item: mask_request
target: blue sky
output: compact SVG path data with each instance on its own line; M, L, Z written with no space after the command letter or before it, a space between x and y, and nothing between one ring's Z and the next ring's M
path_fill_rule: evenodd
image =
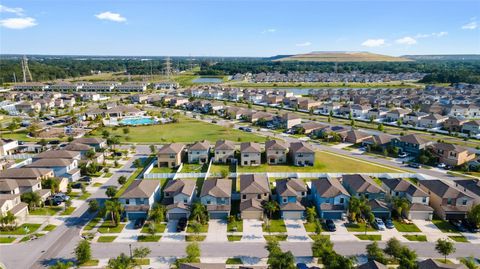
M279 54L293 54L314 51L367 51L392 55L417 54L445 54L480 53L480 1L431 0L415 1L373 0L349 1L345 0L329 1L248 1L225 0L221 1L181 0L174 1L116 0L2 0L0 8L0 53L92 55L245 56L271 56Z

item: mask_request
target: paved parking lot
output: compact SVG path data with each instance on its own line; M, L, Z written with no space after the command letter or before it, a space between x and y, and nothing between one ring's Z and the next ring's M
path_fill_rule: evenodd
M303 242L312 241L310 237L308 235L304 227L303 222L302 220L291 220L288 219L284 220L286 226L287 232L287 241L298 242Z
M225 220L210 220L209 223L208 232L205 241L214 242L226 242L228 241L227 236L227 221Z
M241 241L256 242L265 242L265 240L263 236L262 225L263 222L259 220L254 220L247 219L243 220L243 235Z
M176 232L176 228L178 221L179 220L171 220L167 222L167 227L160 240L162 242L174 242L185 241L185 231L178 233Z

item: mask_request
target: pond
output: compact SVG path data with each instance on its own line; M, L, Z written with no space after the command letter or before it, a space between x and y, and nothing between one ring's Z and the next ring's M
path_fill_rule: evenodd
M191 81L194 83L219 83L223 82L223 80L222 78L212 77L200 77L193 80Z

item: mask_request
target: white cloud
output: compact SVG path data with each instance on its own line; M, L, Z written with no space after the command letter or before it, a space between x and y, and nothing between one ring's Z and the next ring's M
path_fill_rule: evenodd
M278 30L274 28L268 28L270 29L266 29L260 33L263 33L261 34L270 33L274 33Z
M416 39L415 39L411 37L407 36L396 40L395 42L398 44L407 45L413 45L417 43Z
M14 29L23 29L35 26L37 24L35 19L30 17L26 17L22 18L9 18L1 20L0 21L0 26L7 28Z
M0 5L0 13L13 13L20 16L23 15L24 10L21 8L13 8L2 5Z
M386 45L386 43L384 39L369 39L365 41L360 45L367 47L378 47Z
M298 47L305 47L313 45L311 44L313 43L306 41L308 42L298 43L295 45Z
M122 22L126 21L126 18L121 16L119 13L115 13L108 11L107 12L103 12L95 15L98 19L104 20L108 20L116 22Z
M427 34L417 34L414 38L418 39L421 38L439 37L442 37L448 35L448 32L443 31L441 32L435 32Z
M474 30L478 28L478 24L476 20L472 21L462 26L461 29L466 30Z

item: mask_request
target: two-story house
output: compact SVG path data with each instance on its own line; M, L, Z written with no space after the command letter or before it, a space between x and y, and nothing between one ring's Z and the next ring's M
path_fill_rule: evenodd
M22 223L27 216L29 211L28 210L28 205L25 203L21 202L20 194L0 194L0 216L4 216L8 213L6 212L10 212L16 217L15 221L17 225L18 224Z
M332 178L328 177L312 181L311 188L312 199L315 204L320 217L324 219L339 219L343 218L348 206L350 195L345 188L337 178Z
M268 179L266 175L254 174L248 174L244 175L240 175L240 207L241 215L242 219L263 219L263 210L262 203L269 200L271 195L271 191L270 186Z
M243 142L245 143L241 143L240 150L240 164L243 166L257 166L261 164L261 158L262 148L261 150L260 144L253 142Z
M373 199L383 200L385 197L385 192L381 188L370 176L359 174L346 174L342 176L342 184L352 196L360 197L364 197L369 200L375 200Z
M78 138L71 142L89 145L89 146L93 147L98 151L107 147L107 144L105 139L92 137L81 137L83 138Z
M166 203L170 205L167 206L167 219L172 220L183 218L188 218L190 214L190 208L189 208L193 201L195 195L196 181L187 179L177 179L175 180L170 180L164 188L163 192L164 194L163 198Z
M280 211L282 219L303 219L305 212L305 207L303 204L305 201L307 194L307 186L303 180L299 179L287 178L289 179L280 179L276 181L276 189L277 199L280 206Z
M194 143L194 144L189 147L187 152L188 156L188 162L191 163L196 163L203 164L208 163L209 159L210 149L210 144L208 141L204 140L204 141Z
M71 182L77 181L80 177L80 170L78 167L78 159L61 159L63 158L53 159L46 158L44 159L38 159L30 164L25 166L27 168L41 168L52 169L55 177L62 178L67 178Z
M446 164L450 166L458 166L468 162L475 159L475 153L470 151L466 148L456 145L448 143L437 143L431 146L433 153L439 158L439 162Z
M220 140L216 142L214 149L214 162L217 163L228 163L235 159L235 145L233 142L226 140Z
M284 142L280 140L269 140L265 142L265 148L267 164L283 164L287 163L287 159L288 145Z
M161 195L160 186L160 182L157 180L134 180L119 198L120 203L124 206L124 210L126 217L130 220L138 219L141 218L146 219L148 215L148 212L152 207L154 203L159 201Z
M433 113L429 115L420 119L418 125L419 127L428 128L436 128L441 126L448 118L448 117L440 115L440 114Z
M307 143L303 142L295 142L290 144L289 153L293 165L298 166L313 166L315 162L315 152L311 146Z
M421 153L419 152L424 149L428 146L433 144L433 141L426 140L415 134L410 134L405 136L397 137L393 138L391 141L392 146L397 147L403 152L406 152L416 156Z
M0 157L13 154L18 148L19 147L18 142L17 140L9 139L0 139Z
M227 219L230 213L231 206L231 202L232 180L228 179L208 179L204 181L200 195L200 200L202 204L206 206L210 219Z
M185 154L185 145L180 143L172 143L170 144L164 145L158 150L157 155L157 161L158 167L165 167L172 168L176 167L180 165Z

